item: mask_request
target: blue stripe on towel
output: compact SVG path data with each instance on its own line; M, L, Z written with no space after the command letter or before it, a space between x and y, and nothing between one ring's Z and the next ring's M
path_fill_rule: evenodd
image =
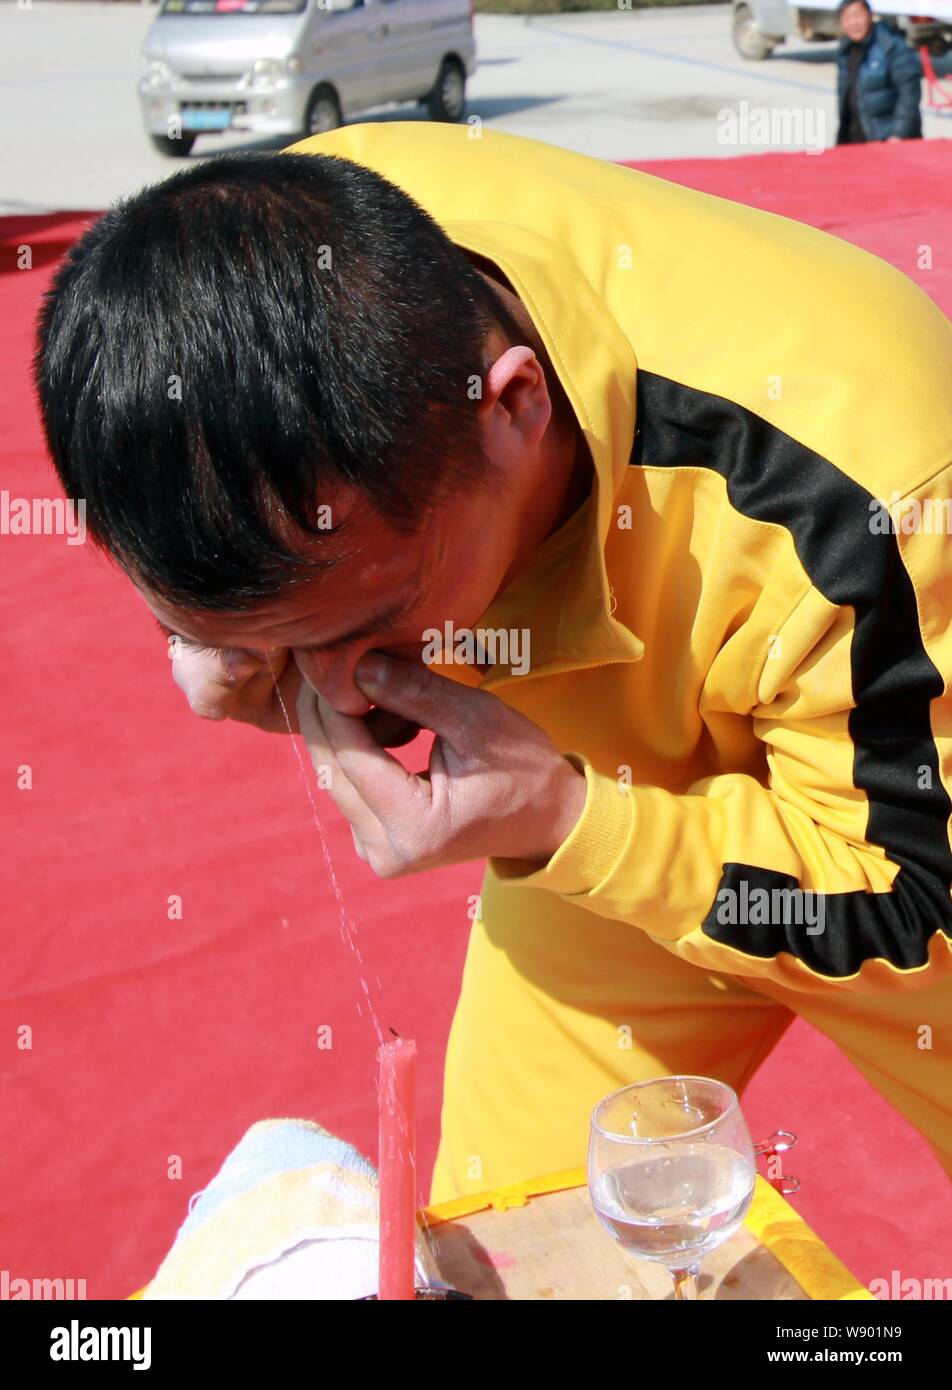
M366 1174L376 1182L376 1169L354 1147L310 1121L291 1119L261 1121L250 1127L238 1144L228 1155L219 1171L206 1188L193 1196L194 1203L176 1236L175 1245L200 1228L222 1205L279 1173L303 1168L330 1160L345 1169Z

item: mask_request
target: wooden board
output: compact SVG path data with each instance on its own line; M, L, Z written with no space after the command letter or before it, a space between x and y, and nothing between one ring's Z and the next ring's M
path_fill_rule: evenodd
M426 1209L420 1214L432 1260L442 1281L479 1299L551 1300L660 1299L673 1298L671 1277L664 1268L650 1262L630 1260L604 1230L594 1213L581 1169ZM699 1286L700 1299L808 1300L818 1298L872 1298L765 1179L758 1177L754 1200L744 1225L722 1246L704 1259Z
M645 1300L673 1298L671 1280L666 1270L649 1262L630 1260L603 1229L591 1207L584 1169L573 1169L423 1209L417 1214L426 1233L431 1277L481 1300ZM722 1247L705 1258L699 1283L699 1298L795 1301L815 1299L872 1299L872 1295L851 1274L781 1196L759 1175L753 1201L744 1225ZM143 1289L129 1296L141 1299Z

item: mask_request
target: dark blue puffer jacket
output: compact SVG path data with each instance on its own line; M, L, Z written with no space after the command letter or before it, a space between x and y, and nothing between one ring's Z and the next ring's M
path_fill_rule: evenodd
M857 76L860 119L867 140L884 140L893 134L908 139L922 136L920 107L922 66L918 55L901 36L881 22L876 22L863 42L865 52ZM844 37L839 46L837 57L839 128L836 142L841 144L848 125L847 94L849 75L848 53L850 42Z

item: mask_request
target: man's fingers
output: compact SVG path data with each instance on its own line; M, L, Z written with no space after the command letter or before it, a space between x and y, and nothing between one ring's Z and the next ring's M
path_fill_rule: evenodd
M286 732L290 723L291 733L300 733L297 718L297 703L303 678L295 662L290 659L290 650L285 648L268 656L266 665L260 677L262 684L260 698L262 713L257 720L262 728L278 732ZM252 687L256 686L259 677L254 677L249 686L249 696Z
M302 681L296 705L297 724L308 751L314 769L320 779L324 775L327 780L327 791L332 789L335 772L341 782L345 781L332 751L318 708L318 698L306 682Z
M380 832L379 822L341 767L325 728L317 697L306 681L302 681L296 707L298 725L308 750L320 787L328 791L334 803L350 823L353 833L364 838Z
M452 745L467 741L467 732L471 729L478 707L487 710L492 697L483 692L456 683L431 671L423 664L397 660L374 652L362 658L356 669L355 682L366 696L385 709L432 730L446 739Z
M275 648L267 652L257 652L239 648L201 649L180 638L174 638L171 645L173 679L186 694L192 711L203 718L216 720L235 719L271 732L285 732L290 721L292 732L297 732L296 703L301 677L288 648Z
M262 659L243 649L202 650L178 638L171 648L173 657L172 674L175 681L184 692L193 711L203 717L213 719L226 719L238 703L242 692L252 678L262 670Z
M343 774L377 818L385 822L389 816L405 813L419 794L420 779L406 771L400 762L377 743L363 719L341 714L333 710L322 697L318 697L320 718L334 756Z
M402 746L412 741L421 731L420 725L376 706L364 718L364 722L376 743L382 748L390 748Z

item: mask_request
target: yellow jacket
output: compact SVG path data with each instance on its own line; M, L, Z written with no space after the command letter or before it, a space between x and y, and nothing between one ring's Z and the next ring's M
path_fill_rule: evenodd
M544 868L493 859L484 885L483 910L558 916L558 901L627 923L697 966L806 991L892 992L933 982L952 971L950 810L952 542L952 325L912 281L877 258L809 227L560 148L491 130L417 122L358 124L296 144L292 151L342 156L374 169L408 192L458 244L500 266L532 317L584 432L597 472L591 503L556 534L484 617L483 626L530 629L531 673L496 668L481 684L543 726L586 773L588 797L577 827Z

